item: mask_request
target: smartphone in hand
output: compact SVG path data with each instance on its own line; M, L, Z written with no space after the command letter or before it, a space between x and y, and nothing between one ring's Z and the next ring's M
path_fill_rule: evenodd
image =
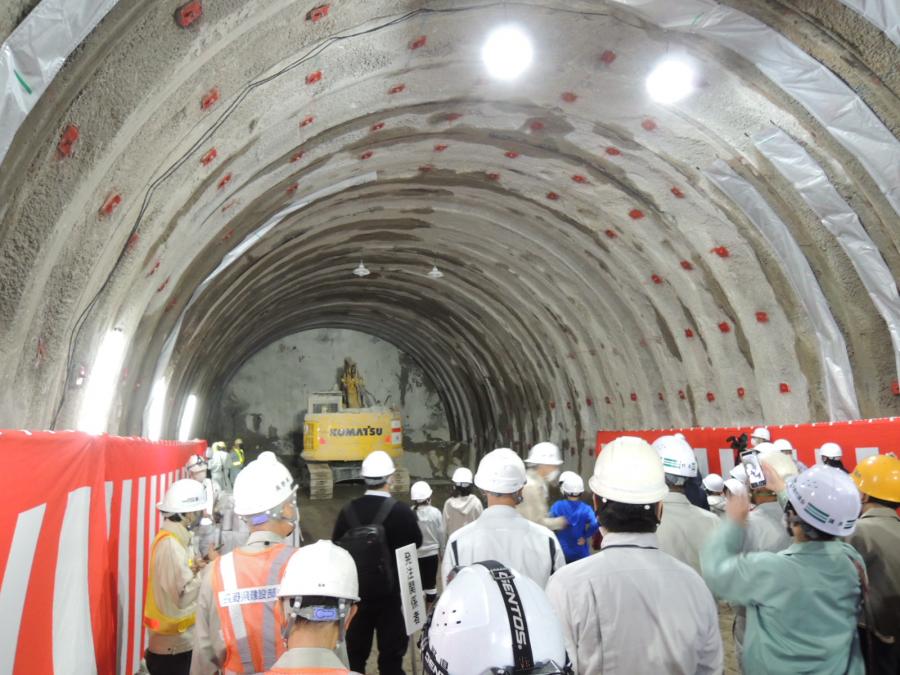
M741 461L745 468L751 488L758 488L762 487L767 483L759 461L759 456L757 452L749 450L741 453Z

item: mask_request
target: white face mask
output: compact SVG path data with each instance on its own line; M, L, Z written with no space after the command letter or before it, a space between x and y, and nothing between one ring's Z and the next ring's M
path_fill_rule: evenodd
M551 473L547 475L546 479L549 481L556 481L560 474L560 473L559 469L554 469Z

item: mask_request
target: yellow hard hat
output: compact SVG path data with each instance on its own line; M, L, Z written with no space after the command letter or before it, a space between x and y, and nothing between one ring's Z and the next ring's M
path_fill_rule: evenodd
M881 454L871 456L858 463L852 475L854 481L861 492L877 499L893 503L900 503L900 460L894 454Z

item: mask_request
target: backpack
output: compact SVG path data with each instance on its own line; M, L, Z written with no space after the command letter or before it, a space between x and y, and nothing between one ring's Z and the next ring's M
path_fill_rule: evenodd
M361 599L379 598L390 594L395 590L397 573L395 560L387 540L386 532L383 524L397 501L392 498L385 498L371 524L361 524L352 502L344 507L344 515L351 528L335 543L349 552L356 563L359 582L359 594Z

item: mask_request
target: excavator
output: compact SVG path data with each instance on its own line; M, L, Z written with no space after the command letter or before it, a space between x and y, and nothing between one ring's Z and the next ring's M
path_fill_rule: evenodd
M371 397L365 389L364 382L357 365L351 358L345 358L340 380L341 390L312 393L309 397L303 432L303 449L301 456L307 470L311 500L326 500L332 498L335 483L359 479L362 461L371 452L382 449L397 461L403 453L402 417L399 410L371 404ZM408 471L398 465L391 489L396 493L408 492L410 480Z

